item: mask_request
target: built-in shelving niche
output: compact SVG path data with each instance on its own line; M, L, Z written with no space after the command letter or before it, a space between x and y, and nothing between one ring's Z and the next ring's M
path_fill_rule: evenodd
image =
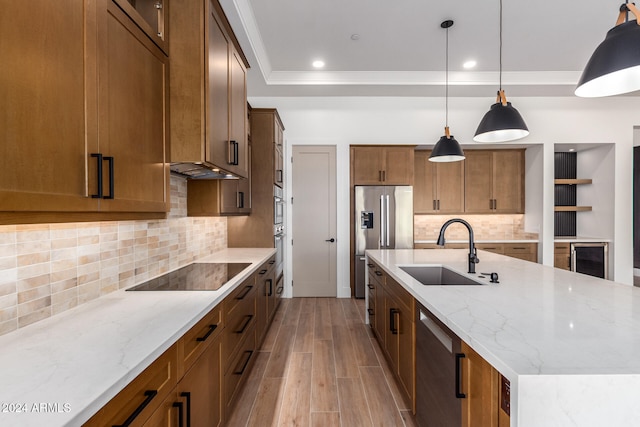
M577 206L577 185L593 183L591 179L577 179L577 152L557 152L554 154L555 168L555 199L554 236L577 236L576 225L577 223L576 212L591 211L591 206Z

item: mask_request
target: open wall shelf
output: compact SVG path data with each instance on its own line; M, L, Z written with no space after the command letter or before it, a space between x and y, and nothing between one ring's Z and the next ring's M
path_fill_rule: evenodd
M555 179L554 182L557 185L577 185L588 184L592 184L592 179Z

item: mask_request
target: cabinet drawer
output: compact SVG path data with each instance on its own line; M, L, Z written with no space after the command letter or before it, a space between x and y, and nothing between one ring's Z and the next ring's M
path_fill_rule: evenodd
M223 303L225 316L224 316L225 320L232 316L234 311L238 309L239 304L245 301L250 300L254 297L254 293L256 286L255 274L246 280L229 295L225 298Z
M563 254L568 256L570 252L570 243L555 243L554 248L555 253L558 254Z
M222 307L219 305L214 308L202 319L193 327L181 337L178 343L178 353L180 364L178 373L180 377L187 371L207 346L220 334L223 329L222 314Z
M136 425L141 425L160 406L164 399L177 384L177 346L173 345L130 383L86 423L83 426L123 425L127 419L137 413L135 417Z
M223 363L228 363L234 356L242 341L246 335L252 333L253 329L252 327L255 323L255 293L253 290L242 303L237 305L232 315L225 319L225 328L223 332Z
M504 254L505 252L505 245L501 243L478 243L474 245L477 249L499 254Z
M504 253L509 255L516 254L533 254L537 252L537 245L535 244L524 243L518 244L514 244L504 243Z
M371 261L367 264L370 279L380 284L380 285L384 285L385 281L385 274L384 272L378 265Z
M226 371L224 378L224 388L225 404L228 408L234 397L237 389L243 378L249 371L250 365L254 357L255 351L255 326L253 323L247 330L246 335L242 341L238 352L228 365Z

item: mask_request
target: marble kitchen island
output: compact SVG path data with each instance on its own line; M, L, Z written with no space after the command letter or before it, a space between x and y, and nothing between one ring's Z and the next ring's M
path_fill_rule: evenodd
M492 365L511 382L511 425L521 427L544 426L638 426L640 420L640 289L588 276L483 251L478 251L480 263L475 266L478 273L498 272L500 284L489 283L489 278L478 279L486 283L481 286L424 286L404 271L399 266L420 265L444 265L467 276L467 265L468 249L405 250L370 250L365 254L377 263L415 298Z

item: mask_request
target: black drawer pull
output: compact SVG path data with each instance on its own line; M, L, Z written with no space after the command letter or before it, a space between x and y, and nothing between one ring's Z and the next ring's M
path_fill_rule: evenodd
M103 197L105 199L114 199L114 158L111 156L105 156L104 159L108 162L109 178L109 194Z
M368 286L368 288L372 290L376 288L371 284L366 285Z
M157 394L159 392L156 390L147 390L143 393L146 397L145 399L134 411L124 422L122 425L113 425L113 427L129 427L132 423L149 404Z
M103 171L102 166L103 162L103 158L102 154L98 153L92 153L91 156L97 158L97 187L98 191L97 194L92 194L91 197L94 198L103 198Z
M520 247L514 247L511 249L516 250L525 250L528 248Z
M240 300L244 299L251 290L254 287L250 285L251 286L246 286L245 290L242 294L237 297L236 296L236 300Z
M276 293L277 295L281 295L283 291L283 286L281 286L276 289Z
M273 288L272 290L273 285L273 281L272 279L268 279L266 282L268 283L268 294L267 292L266 296L272 296L273 294Z
M191 393L189 392L181 392L179 396L187 398L186 399L186 413L187 427L191 427Z
M259 275L264 275L268 270L266 269L261 270L259 271Z
M248 355L240 371L233 371L234 375L242 375L247 367L252 356L253 352L252 350L247 350L243 353Z
M200 342L204 342L215 330L217 327L217 325L213 324L212 324L208 326L209 328L209 329L205 335L201 337L197 337L196 340L196 341Z
M275 262L275 260L272 260L268 262L270 264L268 265L273 265Z
M240 334L244 333L245 330L250 323L252 319L255 316L251 315L247 315L245 316L246 320L243 325L241 329L237 331L234 331L235 333Z
M465 357L465 353L456 353L455 356L455 394L456 398L466 398L466 394L462 393L460 384L461 376L460 370L461 368L460 360Z
M374 316L374 310L372 308L368 308L367 310L368 314L372 316L373 314Z
M381 276L384 274L381 272L376 270L375 273L377 276Z
M184 414L183 403L181 402L173 402L172 406L178 408L178 427L182 427L184 426L183 422Z
M391 308L390 309L390 330L392 334L397 335L398 331L397 327L395 323L395 314L399 313L400 311L399 309Z
M369 263L366 265L370 268L373 268L374 266L374 264L370 263Z

